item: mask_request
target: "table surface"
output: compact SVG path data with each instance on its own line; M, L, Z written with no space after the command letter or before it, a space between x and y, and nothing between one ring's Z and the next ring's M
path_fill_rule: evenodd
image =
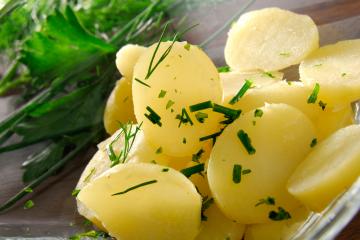
M4 214L0 215L0 235L12 236L16 234L26 236L51 236L65 234L71 234L81 231L86 230L82 223L83 219L77 214L75 201L70 195L80 174L94 149L89 149L84 155L73 161L57 175L48 180L33 194L29 196L35 203L36 207L25 211L20 204ZM257 0L246 11L271 6L277 6L297 12L310 15L319 27L321 39L321 45L332 43L344 39L360 38L360 0ZM192 43L199 43L221 26L239 9L248 1L242 0L226 0L219 5L220 0L213 0L205 1L197 0L199 4L206 2L207 4L198 8L192 4L184 5L187 13L186 21L200 23L200 27L190 33L185 37ZM0 155L0 202L4 201L15 192L22 187L21 178L21 163L32 150L42 148L41 144L21 151L12 152ZM226 32L223 32L205 48L208 53L218 65L223 65L223 49L226 38ZM351 240L360 239L360 214L358 214L336 239L343 240ZM14 110L15 96L0 97L0 119ZM174 17L181 18L185 9L173 12ZM216 6L209 7L210 2ZM297 75L289 76L287 78L293 78Z

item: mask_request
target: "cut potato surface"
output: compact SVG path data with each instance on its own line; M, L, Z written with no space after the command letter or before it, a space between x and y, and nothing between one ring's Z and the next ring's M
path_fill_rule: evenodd
M136 63L141 55L146 51L146 47L141 46L134 44L128 44L124 46L117 52L116 57L116 65L121 75L129 79L132 79L133 75L133 70Z
M251 86L257 88L281 81L283 77L283 73L279 72L253 72L249 73L235 72L227 72L225 73L220 73L220 78L222 82L224 91L223 95L224 99L224 103L228 103L237 93L242 87L245 84L246 80L250 80L253 84Z
M125 124L131 122L136 124L136 119L134 113L134 107L133 107L131 79L123 78L117 82L115 87L112 91L107 101L104 113L104 124L106 132L111 135L119 129L120 123Z
M205 110L202 112L209 115L202 124L198 121L194 113L190 112L189 106L207 101L211 101L215 103L221 103L222 99L222 85L216 68L210 59L201 49L196 46L192 46L185 42L175 42L169 53L165 58L151 74L146 79L152 57L155 51L156 45L151 46L140 58L136 65L134 70L133 89L133 96L135 115L138 121L143 123L142 128L146 136L153 145L161 146L165 154L177 157L189 156L201 148L202 142L199 141L200 138L217 132L219 128L219 123L222 116L211 109ZM160 57L171 45L171 42L162 42L153 62L153 67L157 64Z
M349 104L352 101L360 99L360 39L352 40L342 41L332 45L328 45L320 48L309 56L301 63L299 68L300 74L300 78L306 85L313 86L317 83L320 85L319 99L332 104L343 103Z
M137 240L148 239L190 240L195 238L200 228L201 202L201 197L197 192L193 184L182 174L170 168L154 164L144 163L129 163L115 166L86 186L78 195L78 199L90 209L94 211L98 217L112 236L121 239Z
M280 70L299 63L308 55L319 47L319 35L318 30L314 22L309 16L297 14L289 11L276 8L265 8L265 9L249 12L241 16L229 31L225 49L225 59L227 63L232 69L242 71L251 71L255 70L274 71Z
M219 207L227 217L240 223L249 224L271 222L269 215L271 211L276 211L280 207L291 215L291 211L298 207L299 203L287 192L286 185L288 179L296 167L305 157L311 149L310 144L315 135L314 127L310 120L299 110L286 104L268 104L260 109L263 113L261 117L254 117L254 110L243 115L237 120L226 128L223 133L217 140L210 157L207 173L210 189ZM268 197L275 199L275 204L257 204Z
M360 125L351 125L351 126L341 129L322 142L318 144L302 163L298 167L289 180L288 185L288 191L310 209L318 212L322 210L338 195L348 188L360 175Z

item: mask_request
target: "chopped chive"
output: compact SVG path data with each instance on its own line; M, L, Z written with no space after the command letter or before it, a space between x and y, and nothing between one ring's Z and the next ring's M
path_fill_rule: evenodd
M29 201L26 201L24 205L24 209L30 209L34 207L35 205L33 201L31 200L27 200Z
M289 52L281 52L279 55L281 56L288 57L291 55Z
M206 136L200 138L199 141L205 141L211 139L213 140L213 145L215 144L216 140L217 137L220 136L223 130L220 131L210 135Z
M186 168L181 170L180 172L188 178L195 174L200 173L204 171L204 165L205 167L204 163L200 163L202 164L198 164L191 167Z
M175 104L175 102L171 100L168 100L168 101L166 105L166 109L168 109Z
M244 130L239 130L237 134L238 136L238 137L242 143L248 153L249 154L251 155L256 153L256 149L252 146L251 141L251 140L248 135Z
M93 174L95 174L96 170L95 168L92 168L89 174L88 174L84 180L84 182L89 182L90 179Z
M180 120L178 127L182 126L181 125L181 124L185 124L190 123L190 125L193 125L193 122L190 117L185 108L182 108L182 112L180 116L179 113L176 117L176 119Z
M126 96L123 100L124 103L128 101L129 97L130 96Z
M190 49L191 45L188 43L187 42L184 46L184 47L188 52Z
M233 105L240 100L241 97L246 93L248 89L250 89L253 83L249 80L245 80L245 83L244 84L235 96L230 100L229 104Z
M165 90L161 90L158 96L158 98L164 98L167 92Z
M235 184L237 184L241 182L241 178L242 166L237 164L236 163L233 167L232 175L232 179Z
M275 205L275 198L271 197L267 197L263 199L260 199L258 202L258 203L255 204L255 208L256 207L263 204L268 205Z
M156 124L161 127L162 125L161 121L160 123L161 118L155 111L148 106L146 108L149 112L151 114L146 114L146 113L144 114L146 118L147 117L153 124Z
M32 193L33 191L33 189L28 187L29 188L27 188L23 191L27 193Z
M184 137L182 141L183 144L186 144L187 142L186 138Z
M285 210L284 208L280 207L278 207L278 212L274 211L270 211L268 216L269 218L270 219L274 221L280 221L290 219L291 217L290 213Z
M264 72L263 74L268 77L273 78L275 78L275 76L270 72Z
M86 219L83 221L83 225L86 226L91 226L92 224L92 222L90 220Z
M341 76L344 77L348 74L346 73L342 73Z
M219 73L223 73L230 72L230 67L228 66L221 66L223 67L219 67L218 70Z
M254 117L262 117L263 115L263 111L260 109L256 109L254 113Z
M198 122L203 123L204 123L206 118L208 118L208 114L201 112L197 112L196 111L195 116Z
M324 111L327 105L327 103L324 103L324 102L320 100L319 103L318 103L322 110Z
M312 92L307 101L307 103L311 104L316 102L318 94L320 90L320 85L317 83L316 83L314 88Z
M72 196L77 197L78 193L79 194L81 190L79 189L74 189L71 194Z
M201 214L201 220L203 221L207 221L208 217L206 216L205 215L205 211L214 203L214 199L213 198L209 198L207 195L206 197L204 197L202 201Z
M214 103L213 110L215 112L222 113L228 119L220 123L226 124L229 124L236 120L240 115L242 111L241 110L237 110L226 107L221 105L215 104Z
M252 172L251 169L245 169L243 170L242 171L242 175L246 175L251 173Z
M157 180L149 180L151 181L144 182L137 185L131 187L123 191L116 193L112 194L111 196L121 195L136 189L141 187L145 187L144 186L152 184L157 183Z
M156 150L156 154L161 154L162 152L162 147L160 147Z
M319 67L323 65L322 63L318 63L320 64L315 64L314 67Z
M145 86L151 88L151 86L149 85L137 78L135 78L135 82L136 81Z
M169 168L164 168L163 167L162 172L168 172L169 170Z
M158 163L154 160L153 160L149 163L156 164Z
M213 108L213 104L212 101L207 101L205 102L200 103L193 105L192 105L188 108L190 108L190 112L193 112L202 110L206 109Z
M109 237L110 236L106 233L101 231L98 231L92 230L87 232L81 233L79 233L75 235L69 237L71 238L68 239L72 240L76 240L87 239L91 238L92 239L108 239Z
M205 151L202 149L200 149L197 153L192 155L192 161L197 163L201 163L198 161L201 159L202 155Z
M316 138L312 139L312 140L310 144L311 149L312 148L316 146L317 144L317 138Z
M252 122L253 127L254 126L256 126L256 121L254 119Z

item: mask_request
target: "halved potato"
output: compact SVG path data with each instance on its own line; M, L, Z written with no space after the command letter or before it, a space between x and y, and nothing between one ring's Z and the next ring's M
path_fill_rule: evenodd
M276 211L280 207L290 213L299 206L299 202L288 193L286 187L287 180L297 166L311 150L310 144L315 135L315 129L310 120L299 110L286 104L268 104L261 108L263 114L260 118L254 116L255 109L246 113L233 123L227 127L217 140L210 157L207 174L210 188L215 200L219 207L227 217L240 223L249 224L270 222L274 219L269 217L270 211ZM258 204L261 200L270 197L276 200L274 204Z
M117 52L116 57L116 65L121 75L129 79L132 79L133 75L133 70L136 63L141 55L146 51L146 47L134 44L128 44L124 46Z
M318 30L314 22L309 16L297 14L289 11L276 8L267 8L260 10L252 11L242 15L229 31L225 49L225 59L227 63L232 69L242 71L264 70L265 71L276 71L300 63L302 60L319 46L319 35Z
M132 123L136 123L136 119L134 113L134 109L132 97L132 88L131 79L123 78L118 81L117 82L115 87L112 91L107 101L104 113L104 124L106 132L111 135L116 132L119 128L120 124Z
M300 74L300 78L307 86L314 86L317 82L320 86L320 89L318 97L319 99L332 104L348 103L360 99L360 39L352 40L341 41L335 44L322 47L310 55L301 63L299 68Z
M177 42L171 47L172 42L161 42L160 46L152 65L153 71L149 71L149 67L156 48L156 44L148 48L145 53L141 56L134 69L133 88L133 95L135 115L138 121L143 123L142 127L146 136L153 145L161 146L165 154L177 157L181 157L188 156L200 149L203 143L199 141L200 138L214 133L219 130L219 123L222 115L213 112L212 109L207 109L202 112L209 115L202 124L196 119L195 112L190 112L189 106L207 101L211 101L215 103L221 103L222 99L222 85L219 79L219 73L211 60L201 49L196 46L192 46L185 42ZM166 53L166 49L171 49L161 63L155 68L162 54Z
M321 211L338 195L347 189L360 175L360 125L353 125L339 130L325 140L318 144L302 163L295 170L288 182L288 191L310 209L317 212Z
M111 236L121 239L169 239L190 240L194 239L200 228L201 216L201 197L197 192L193 184L184 175L177 171L160 165L147 163L130 163L117 165L84 187L78 196L79 201L94 212L109 232Z

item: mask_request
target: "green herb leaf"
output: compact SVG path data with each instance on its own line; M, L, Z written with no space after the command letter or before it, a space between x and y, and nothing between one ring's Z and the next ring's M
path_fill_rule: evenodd
M110 196L115 196L124 194L139 188L152 184L157 183L157 180L149 180L151 181L144 182L131 187L123 191L116 193L115 193Z
M151 86L147 84L143 81L139 80L141 79L135 78L134 79L134 80L145 86L149 88L151 88Z
M188 178L195 174L200 173L204 171L205 164L203 163L199 164L198 164L191 167L186 168L181 170L180 172L186 176Z
M318 94L320 90L320 85L317 83L316 83L314 88L312 92L307 101L307 103L312 104L316 102Z
M310 144L311 149L312 148L316 146L317 144L317 138L316 138L312 139L312 140Z
M233 105L240 100L243 95L244 97L244 95L248 90L249 89L250 89L253 83L249 80L245 80L245 83L244 84L235 96L230 100L229 104Z
M27 200L29 201L26 201L24 205L24 209L29 209L34 207L35 205L33 201L31 200Z
M81 240L85 238L102 239L109 237L107 233L100 231L91 230L91 231L86 232L77 234L70 237L69 239L72 240Z
M242 166L237 164L236 163L233 167L232 178L234 183L237 184L241 182L241 180Z
M176 119L180 120L178 127L180 128L181 124L185 124L190 123L190 125L193 125L193 122L190 117L185 108L182 108L182 112L180 116L179 113L176 117Z
M256 109L254 113L254 117L262 117L263 115L263 111L260 109Z
M161 154L163 152L162 147L160 147L156 150L156 154Z
M324 102L320 100L319 103L318 103L322 110L324 111L327 105L327 103L324 103Z
M222 130L213 134L211 134L207 136L202 137L198 140L201 141L211 140L210 139L213 141L213 145L215 144L217 137L221 135L223 131L223 128Z
M188 43L187 42L184 46L184 47L188 52L190 49L191 45Z
M278 207L278 211L273 211L269 212L269 216L268 214L269 219L273 220L274 221L280 221L290 219L291 217L290 213L285 210L284 208L280 207Z
M166 168L162 169L162 172L168 172L169 170L169 168Z
M90 181L91 177L95 174L96 170L96 168L92 168L90 171L90 172L86 177L84 180L85 183Z
M208 118L208 114L206 113L201 112L197 112L196 111L195 116L198 122L203 123L204 123L206 118Z
M254 207L256 207L263 204L268 205L275 205L275 198L271 197L267 197L263 199L260 199L258 203L254 205L256 206Z
M221 66L223 67L219 67L218 70L219 73L224 73L232 71L231 70L229 66Z
M74 189L71 194L72 196L77 197L78 193L79 194L81 190L79 189Z
M165 90L161 90L158 96L158 98L164 98L167 92Z
M161 117L151 108L148 106L145 108L148 110L150 114L144 113L145 117L149 119L152 123L157 125L161 127L162 125L161 121Z
M213 204L214 204L214 200L213 198L209 198L207 195L206 197L204 197L202 201L201 214L201 220L203 221L207 221L208 217L205 215L205 211Z
M174 105L176 103L174 101L170 100L169 99L166 105L166 109L168 109Z
M193 105L189 106L190 112L194 112L207 109L212 108L213 108L213 103L211 101L208 101L200 103Z
M205 151L202 149L200 149L197 153L192 155L192 161L197 163L201 163L198 161L201 159L202 155Z
M221 124L229 124L235 121L240 115L242 111L241 110L237 110L226 107L218 104L214 104L213 109L214 112L217 112L225 115L226 120L222 121Z
M25 190L23 190L27 193L32 193L33 191L33 189L31 188L25 188Z
M256 149L252 146L251 141L251 140L248 135L244 130L239 130L237 134L238 136L238 137L248 153L249 154L251 155L256 153Z
M271 78L275 78L275 76L270 72L264 72L263 74L268 77Z

